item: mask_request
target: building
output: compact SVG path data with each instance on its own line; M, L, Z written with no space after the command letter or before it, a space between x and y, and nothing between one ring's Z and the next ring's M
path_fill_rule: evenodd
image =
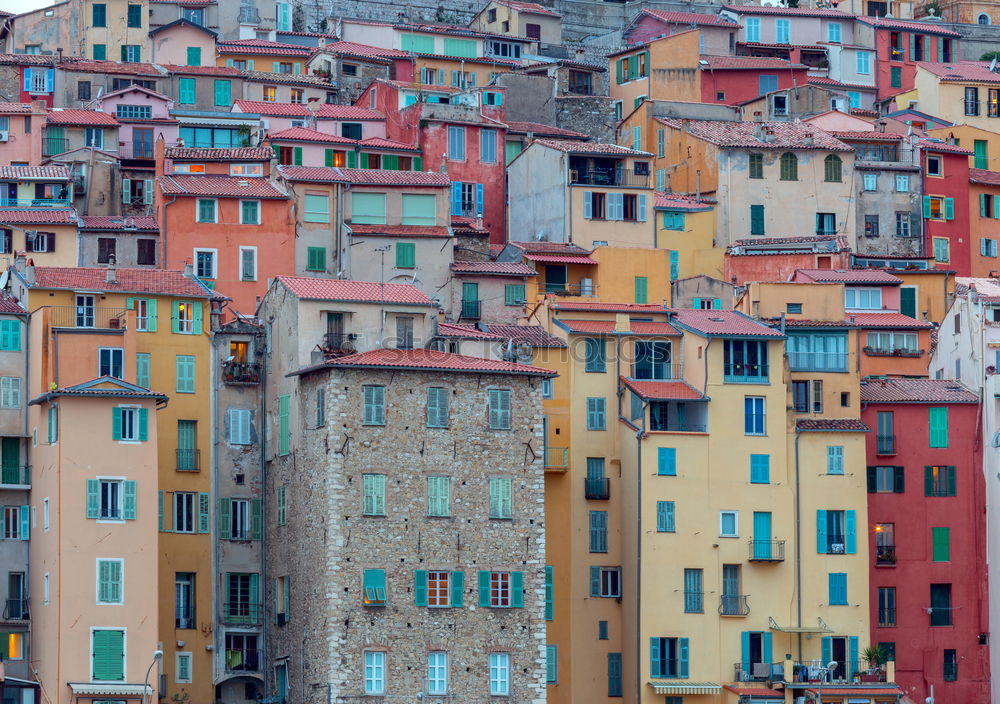
M804 268L831 269L850 268L852 259L851 249L844 237L805 237L750 238L738 240L725 251L725 280L739 285L754 281L787 280L797 269Z
M924 240L925 251L934 258L935 266L945 265L960 275L967 275L971 270L973 253L972 244L967 237L958 237L955 233L965 233L970 231L971 208L962 207L969 199L970 186L968 158L970 151L960 146L925 138L914 143L918 149L922 174L923 196Z
M897 105L911 105L932 106L938 116L957 125L968 125L993 133L996 127L992 120L1000 117L1000 75L990 69L990 62L968 61L955 61L950 63L917 62L914 74L912 89L896 97ZM989 168L981 165L976 168Z
M61 3L56 8L41 8L20 14L13 26L11 43L15 51L28 54L40 54L44 50L50 52L60 46L73 55L101 61L107 60L134 63L150 61L149 38L149 1L111 0L103 3Z
M147 268L156 266L160 249L159 230L156 219L149 216L134 217L122 216L81 216L78 232L78 265L83 267L116 266L132 268Z
M480 31L492 34L531 39L543 44L558 45L562 44L562 30L561 15L548 7L535 3L518 0L492 0L475 15L469 26Z
M722 276L724 272L724 248L716 246L715 209L713 202L658 191L655 195L654 206L656 213L654 220L656 247L669 250L670 264L669 276L672 281L705 273L711 276ZM665 169L656 169L658 180Z
M952 30L929 23L909 21L892 17L868 17L858 17L857 40L861 45L875 49L876 84L880 100L904 91L909 91L914 87L917 67L920 62L953 63L960 55L960 34Z
M305 63L313 52L310 47L273 41L266 39L251 38L221 41L216 44L216 63L220 66L227 66L243 71L266 70L284 74L301 74Z
M979 395L949 379L872 378L861 383L862 420L876 431L867 437L870 592L872 641L896 662L896 678L901 689L916 702L933 693L934 699L973 702L990 702L990 661L987 589L986 491L982 469L983 447ZM970 370L972 378L982 374L977 370Z
M699 29L699 54L722 55L735 53L736 36L740 28L738 22L728 17L720 15L701 14L690 12L675 12L643 8L629 21L622 31L622 38L626 44L642 44L652 39L685 32L693 28Z
M0 133L5 135L6 139L0 147L0 153L5 161L12 165L37 165L41 163L42 141L42 128L46 121L46 109L44 103L38 102L22 103L18 102L0 103ZM0 198L10 197L9 193L0 193Z

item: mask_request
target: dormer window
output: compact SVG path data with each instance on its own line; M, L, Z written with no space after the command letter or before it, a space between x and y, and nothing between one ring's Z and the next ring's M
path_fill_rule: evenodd
M845 309L873 310L881 310L882 306L882 292L880 288L845 288Z

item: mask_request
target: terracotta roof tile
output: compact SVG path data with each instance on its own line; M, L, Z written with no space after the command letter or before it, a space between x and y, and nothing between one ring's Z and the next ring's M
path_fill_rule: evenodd
M769 327L739 312L730 310L710 310L674 309L671 313L671 321L695 332L706 336L763 337L780 338L784 336L779 331Z
M454 373L484 373L541 376L554 376L555 372L543 368L502 361L449 353L437 350L419 349L402 350L396 349L376 349L367 352L331 359L319 367L340 368L367 368L408 369L418 371L438 371Z
M380 121L385 118L382 114L372 110L348 105L340 105L324 104L316 111L311 110L306 104L243 100L235 100L234 105L240 112L280 117L303 117L313 115L321 119L350 120L371 120Z
M703 394L686 382L681 380L671 381L638 380L623 377L622 381L625 386L642 398L654 400L700 400L706 398Z
M946 36L950 37L961 38L960 34L954 31L926 22L900 20L892 18L858 16L854 18L861 22L875 27L879 29L898 29L913 32L919 32Z
M266 199L286 199L288 195L279 190L266 178L254 178L235 176L211 175L169 175L156 178L165 195L190 196L201 196Z
M17 300L10 296L5 292L0 293L0 314L26 314L27 312L18 302Z
M27 65L54 65L57 57L52 55L30 54L6 53L0 53L0 64ZM76 57L63 57L63 63L69 63L77 60Z
M330 80L321 76L308 74L292 74L276 72L243 70L238 72L245 80L253 82L264 82L272 84L291 85L305 85L321 87L331 91L336 89L336 84Z
M436 172L423 172L368 169L343 169L336 167L307 167L279 165L278 169L281 174L292 181L323 182L345 182L360 185L380 185L410 187L447 187L450 183L447 174Z
M689 196L660 192L656 192L654 197L655 209L663 209L689 211L695 211L710 210L713 206L712 204Z
M879 269L796 269L796 278L800 275L812 281L823 283L865 284L888 285L900 285L903 281L896 276Z
M438 323L437 335L444 337L452 337L482 339L490 339L495 340L502 339L500 336L483 331L472 325L445 323Z
M348 223L351 230L355 235L361 234L395 236L422 238L428 237L439 238L447 238L451 237L448 227L442 226L385 225L352 224Z
M263 147L210 148L188 147L168 147L165 151L165 158L177 160L222 161L268 161L273 155L273 150Z
M383 114L374 110L351 105L323 104L320 108L317 114L319 118L324 119L347 120L371 120L380 121L386 119Z
M699 63L701 70L776 70L799 69L804 71L808 68L805 65L774 57L719 56L712 56L704 55Z
M359 145L375 149L380 149L403 150L420 153L419 147L415 145L411 145L379 137L370 137L360 141Z
M777 149L807 149L850 152L853 148L836 139L828 133L809 123L779 122L755 122L751 121L733 122L692 120L684 122L684 126L691 135L723 147L734 148ZM762 137L771 135L767 141Z
M136 230L158 232L158 225L156 218L146 216L132 217L110 216L81 216L80 230Z
M842 19L849 22L853 20L854 16L839 10L827 9L799 8L792 8L769 6L745 5L726 5L723 9L739 14L752 14L809 17L825 17Z
M921 139L916 142L916 145L930 151L946 152L959 154L972 155L973 152L960 146L929 138L927 139Z
M528 345L534 348L565 348L566 344L563 340L550 334L543 327L536 325L515 325L501 324L495 325L491 324L487 326L490 332L505 338Z
M76 211L69 208L10 209L0 208L0 223L43 224L60 224L73 225L78 223Z
M903 135L895 133L880 132L873 130L871 131L832 131L829 133L840 139L868 140L875 141L902 141Z
M118 74L150 76L159 78L163 77L161 73L153 64L145 63L81 60L83 61L65 62L60 64L60 70L65 70L77 72Z
M581 334L611 334L615 332L616 320L577 320L560 318L555 320L555 324L572 333ZM652 322L630 321L630 330L622 334L668 336L679 336L681 332L666 322Z
M544 263L563 264L596 265L597 261L588 256L573 256L549 254L544 254L524 253L523 258L531 261L535 261Z
M1000 172L981 169L970 168L969 173L970 174L969 181L975 183L989 185L1000 185Z
M562 17L559 13L552 10L537 3L528 2L524 2L520 0L495 0L498 4L509 7L518 11L523 12L548 16L553 17Z
M643 14L650 16L668 23L675 24L702 26L717 26L735 28L740 27L737 23L727 18L717 15L713 15L688 12L675 12L662 10L648 9L642 11Z
M308 57L312 52L313 48L295 44L291 44L257 39L246 39L242 40L229 40L216 43L218 54L256 54L263 55Z
M858 419L803 419L797 421L797 429L804 431L813 431L852 432L870 432L870 428L865 423Z
M161 68L171 74L187 75L199 75L229 77L237 77L241 75L240 71L232 67L224 66L194 66L163 64L156 64Z
M326 44L318 50L334 53L340 53L363 57L383 59L394 58L408 58L409 54L403 51L389 48L377 47L349 41L341 41Z
M944 81L980 82L995 83L1000 82L1000 74L989 70L990 62L970 61L963 61L952 63L916 62L919 67L939 77Z
M293 294L302 299L317 300L345 301L369 303L381 302L435 307L437 305L415 286L407 284L383 284L372 282L292 276L278 276L277 280L283 283Z
M16 113L18 114L31 112L31 107L30 103L0 102L0 114L7 114Z
M286 141L284 140L311 142L344 144L347 145L355 145L359 143L355 140L303 127L292 127L276 133L269 134L269 138L273 141Z
M531 143L536 143L564 152L574 154L613 155L624 156L651 156L649 152L638 151L614 144L584 142L569 140L545 139L536 139Z
M100 291L113 291L127 293L147 293L188 297L209 298L213 296L213 292L194 278L186 276L182 271L172 270L120 268L115 271L116 281L111 283L106 281L108 268L58 267L41 267L35 266L35 283L30 287L48 289L78 289Z
M534 135L558 137L569 139L589 139L589 135L583 133L535 122L526 122L505 120L509 133L522 134L526 134L530 133Z
M521 263L507 262L469 262L461 261L452 263L450 267L452 272L459 275L464 274L516 277L536 276L537 272L530 267Z
M9 180L13 179L20 180L36 180L40 179L57 180L69 180L69 173L65 166L58 165L36 166L22 166L0 165L0 179Z
M525 252L538 254L545 253L551 254L576 255L588 255L592 252L573 243L561 242L512 241L509 244Z
M113 115L107 113L90 110L52 110L47 113L46 120L48 124L100 126L117 127L119 124Z
M619 312L624 313L666 313L670 310L662 304L635 304L600 302L568 301L558 301L552 305L556 310L563 311Z
M954 380L921 378L917 379L890 378L886 379L866 379L861 382L860 392L862 403L976 403L980 400L978 395Z
M922 328L933 328L934 326L931 322L918 320L899 313L885 312L887 313L848 313L846 317L847 321L859 328L909 329Z

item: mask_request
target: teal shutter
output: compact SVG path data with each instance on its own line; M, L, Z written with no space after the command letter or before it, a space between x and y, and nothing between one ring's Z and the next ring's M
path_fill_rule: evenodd
M198 501L197 514L198 512L198 532L202 534L206 534L210 532L210 493L199 492L197 497Z
M451 606L458 608L463 607L464 587L464 572L460 570L451 572Z
M741 673L748 678L751 674L750 640L751 632L749 631L743 631L741 634Z
M980 217L988 217L987 208L986 194L984 193L979 194L979 199Z
M20 528L19 539L25 541L30 540L30 510L28 505L20 505L19 510Z
M843 446L827 446L827 473L833 475L844 475L844 467Z
M828 597L830 605L847 605L847 573L828 573Z
M172 301L172 313L171 317L172 333L176 334L180 334L180 309L181 303L178 301Z
M218 512L217 517L219 534L219 538L223 540L229 540L231 537L231 524L232 502L231 498L220 498L218 504Z
M135 480L127 480L123 482L123 518L126 520L136 520L137 512L137 484Z
M927 219L931 218L932 214L932 205L930 196L923 196L923 218Z
M950 198L945 198L945 220L954 220L954 199L949 197Z
M929 447L934 448L948 448L948 407L931 407L929 410Z
M608 671L608 697L622 697L621 667L621 653L607 653Z
M146 389L150 388L151 380L150 382L151 367L150 369L151 357L150 353L136 353L136 384Z
M92 662L93 680L98 681L123 681L125 677L124 668L124 631L118 630L98 630L92 632Z
M20 321L16 320L2 320L0 323L0 350L9 351L19 351L21 347L20 338Z
M414 573L414 592L415 606L422 607L427 606L428 600L428 596L427 591L428 587L427 570L416 570Z
M290 396L286 394L279 397L279 425L278 454L282 456L290 454Z
M511 594L511 606L514 608L523 608L523 573L519 571L510 572Z
M750 454L750 483L769 483L769 455L763 454Z
M262 540L262 500L257 498L251 500L250 504L251 520L251 540Z
M545 620L550 621L554 619L554 575L553 566L545 565Z
M847 554L855 554L857 550L856 547L857 539L856 510L846 510L845 515L846 547L845 549Z
M601 570L599 566L590 566L590 590L589 592L590 596L600 596L601 584Z
M665 476L676 476L676 448L666 448L662 447L658 449L658 475Z
M857 636L850 636L848 649L849 653L849 677L853 678L859 669L859 640Z
M832 659L832 637L827 636L822 638L821 645L821 652L822 656L821 659L823 663L829 663Z
M669 253L669 277L672 282L678 278L679 278L679 252L675 250L671 250Z
M249 623L256 623L259 616L261 616L260 611L261 604L260 595L259 574L252 572L249 576ZM285 596L286 620L289 615L287 608L290 585L288 578L286 576L285 581L284 598Z
M675 532L675 505L673 501L657 501L657 532Z
M164 491L158 491L158 528L160 532L166 532L164 526ZM89 500L88 502L88 512L89 510Z
M817 510L817 552L820 554L827 554L826 514L826 510Z
M763 655L763 661L766 663L773 663L772 656L772 633L766 630L763 634L763 641L762 645Z
M98 480L94 479L86 479L87 503L87 519L94 519L99 518L100 508L100 484Z
M678 641L679 662L678 675L679 678L689 678L689 638L679 638Z
M192 305L192 310L193 314L192 319L192 334L199 335L203 333L202 314L202 303L198 302L194 302Z
M647 277L634 277L634 299L636 304L646 304L648 296L648 282Z
M122 439L121 422L121 409L116 407L112 409L112 428L113 440L118 441Z
M956 468L952 466L947 467L948 496L956 496Z
M148 408L140 408L138 411L139 433L139 441L148 441Z
M157 329L157 300L152 298L147 300L147 332L155 332Z
M298 166L302 166L303 149L300 147L293 147L293 165Z
M653 678L659 678L663 676L660 665L661 665L661 639L656 637L650 638L650 676Z
M750 232L751 235L765 235L764 205L750 205L750 212L751 217Z
M367 605L384 605L386 602L386 578L384 569L367 569L363 571L363 581L362 604Z
M490 594L490 571L478 571L478 587L479 607L488 607L491 605Z

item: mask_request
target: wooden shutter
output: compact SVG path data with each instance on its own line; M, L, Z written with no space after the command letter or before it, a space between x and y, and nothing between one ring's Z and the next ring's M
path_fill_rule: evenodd
M895 466L893 469L893 493L904 493L905 489L904 482L904 466Z
M668 448L660 447L657 454L658 460L657 474L665 476L676 476L676 448Z
M590 566L590 573L589 577L590 585L590 596L594 596L597 597L601 595L601 568L598 566Z
M197 525L198 533L206 534L210 532L210 493L199 492L197 498L198 502L197 509Z
M650 638L650 677L657 678L664 676L661 670L661 643L662 639L657 637Z
M929 410L929 447L934 448L948 448L948 407L931 407Z
M621 666L621 653L608 653L607 657L608 667L608 697L622 697Z
M510 581L511 603L512 608L523 608L523 573L518 571L510 572Z
M946 562L950 561L950 530L946 527L934 527L932 530L932 553L934 562Z
M137 514L137 484L135 480L125 480L123 483L123 516L124 520L136 520Z
M220 498L218 504L218 513L217 518L219 538L223 540L230 540L231 534L232 498Z
M751 483L769 483L769 455L759 454L751 454L750 458L751 478Z
M478 591L479 607L491 607L490 582L491 572L482 570L478 572Z
M124 669L124 632L119 630L97 630L92 632L93 662L93 679L99 681L123 681L125 676Z
M607 511L590 511L589 519L590 525L590 553L606 553L608 549L607 542Z
M551 621L554 617L554 571L552 565L545 565L545 621Z
M450 594L450 605L453 607L463 607L464 583L464 571L452 571L451 575Z
M820 554L825 554L828 552L827 545L826 518L826 510L817 510L817 552Z
M286 394L279 397L279 443L278 454L283 456L289 454L290 450L290 420L289 416L290 410L290 396Z
M113 440L120 441L122 438L122 432L121 428L122 424L121 420L121 415L122 409L115 407L111 409L112 411L112 432Z
M428 579L426 570L415 570L414 575L414 592L415 606L422 607L427 606L428 602Z
M148 441L148 408L139 408L137 413L138 417L138 437L139 441Z
M250 534L251 540L262 540L262 500L254 498L250 502L250 506L251 530Z
M848 554L855 554L857 550L856 545L857 541L856 510L848 510L844 512L845 516L845 525L846 541L845 552Z
M678 678L689 678L689 638L678 638L678 653L679 657Z

